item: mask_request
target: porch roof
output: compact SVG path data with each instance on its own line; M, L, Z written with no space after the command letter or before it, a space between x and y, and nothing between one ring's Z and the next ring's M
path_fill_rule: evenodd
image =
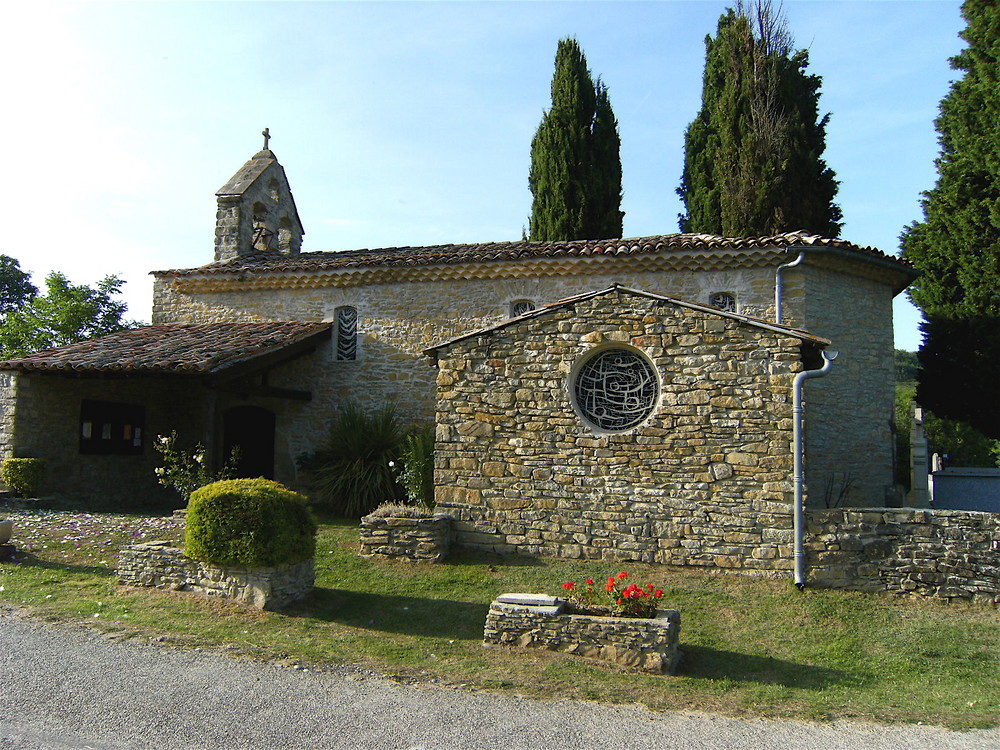
M258 370L294 357L329 337L330 323L304 322L245 322L240 323L180 324L153 325L121 331L106 336L42 351L23 357L0 362L0 370L85 376L90 375L108 376L171 375L196 376L232 375L247 370Z

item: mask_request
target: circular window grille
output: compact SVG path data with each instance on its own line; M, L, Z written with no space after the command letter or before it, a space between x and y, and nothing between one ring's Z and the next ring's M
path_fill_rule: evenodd
M627 349L605 349L589 358L579 367L574 380L574 396L577 407L584 418L599 429L610 431L625 431L643 422L655 409L658 393L657 377L651 364L638 353Z

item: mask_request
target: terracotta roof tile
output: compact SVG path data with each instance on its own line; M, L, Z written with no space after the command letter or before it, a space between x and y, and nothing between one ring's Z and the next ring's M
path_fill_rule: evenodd
M845 240L826 238L801 232L753 238L729 238L704 234L676 234L626 239L590 240L539 242L521 241L474 244L453 244L419 247L402 247L331 252L315 252L289 256L276 252L264 252L190 269L177 269L155 272L161 275L177 276L308 271L318 271L377 266L384 267L405 267L544 258L585 257L663 254L675 251L733 251L793 247L835 248L857 253L861 256L900 264L900 269L909 268L908 264L873 247L860 246Z
M0 370L76 373L208 375L319 337L331 328L329 323L260 322L256 323L233 323L153 325L119 332L102 337L39 352L20 358L0 362Z

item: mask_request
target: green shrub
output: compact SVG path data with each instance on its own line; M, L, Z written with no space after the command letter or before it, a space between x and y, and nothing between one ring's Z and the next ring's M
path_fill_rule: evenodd
M349 402L331 423L325 443L314 453L299 458L299 466L309 475L313 499L330 509L334 513L347 518L360 518L382 503L394 501L402 495L392 468L400 453L403 433L394 404L387 404L372 414L368 414Z
M400 457L404 468L400 480L406 492L408 503L430 509L435 507L434 491L434 448L435 436L433 428L429 428L406 436Z
M36 458L9 458L0 463L0 480L16 495L22 497L31 497L35 495L39 486L43 481L46 469L46 464L44 460Z
M218 481L200 488L192 493L188 507L186 524L185 553L195 559L213 563L254 567L266 567L302 561L314 556L317 524L307 506L307 498L271 480L257 478Z

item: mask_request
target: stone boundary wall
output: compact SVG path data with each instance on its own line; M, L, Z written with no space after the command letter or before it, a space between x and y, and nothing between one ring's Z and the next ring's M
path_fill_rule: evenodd
M447 556L451 537L451 518L443 513L428 518L406 517L387 517L368 515L361 519L359 555L368 558L402 559L414 561L440 562Z
M807 511L807 548L810 583L825 587L870 591L885 591L948 599L961 599L1000 606L1000 514L970 511L883 508L879 509L840 509Z
M313 589L315 577L313 560L266 568L255 568L219 566L194 560L186 556L180 548L173 547L170 542L156 541L124 547L120 552L117 573L122 584L179 591L192 591L247 603L259 609L270 610L277 609L308 596Z
M565 600L543 595L519 594L504 594L493 601L488 612L484 632L484 644L542 648L602 660L648 672L673 674L679 661L680 612L674 610L658 610L656 618L627 618L564 614Z

